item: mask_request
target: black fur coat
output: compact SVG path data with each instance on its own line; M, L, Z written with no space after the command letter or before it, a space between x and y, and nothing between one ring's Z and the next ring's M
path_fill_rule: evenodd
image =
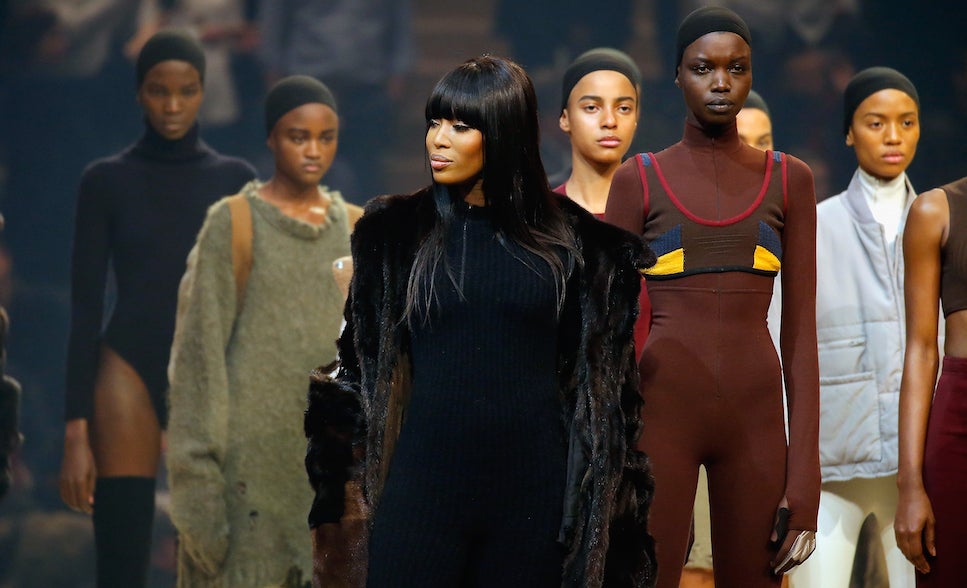
M560 346L558 369L564 421L570 434L564 512L559 539L567 550L562 577L562 587L653 586L656 574L653 541L646 528L654 484L647 457L634 447L641 428L639 382L632 335L640 285L639 269L654 264L654 255L635 235L599 221L565 197L559 203L572 225L584 262L568 280L562 326L576 334ZM365 448L360 473L370 513L376 508L408 400L409 388L408 332L403 318L407 281L419 240L436 215L429 190L410 195L381 197L371 201L355 228L351 243L355 269L345 314L347 325L339 342L341 366L334 380L317 371L312 380L305 423L309 446L305 463L317 495L310 516L310 526L339 521L344 509L343 487L354 459L348 440L355 436Z

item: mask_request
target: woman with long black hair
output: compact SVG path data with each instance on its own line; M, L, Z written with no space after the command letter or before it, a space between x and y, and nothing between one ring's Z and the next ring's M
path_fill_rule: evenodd
M365 424L364 490L372 519L368 566L368 586L649 586L655 575L646 518L652 490L648 461L634 446L641 425L632 336L640 278L637 271L654 260L636 237L599 221L576 204L550 191L539 155L537 109L532 83L518 64L496 57L479 57L462 64L439 80L426 105L426 147L433 185L412 195L380 197L369 204L353 235L354 272L346 313L347 325L339 344L342 365L336 379L314 379L306 421L310 442L307 464L317 494L309 524L339 524L346 470L334 466L334 456L349 454L339 428L352 424L357 401Z

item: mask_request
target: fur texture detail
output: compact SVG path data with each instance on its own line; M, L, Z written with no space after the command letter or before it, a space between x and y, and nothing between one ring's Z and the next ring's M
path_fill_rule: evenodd
M311 373L307 408L305 412L304 427L308 442L305 463L310 483L317 493L309 516L310 526L314 527L320 524L338 522L342 516L345 497L345 484L351 478L354 463L353 440L357 435L363 416L357 391L318 369Z

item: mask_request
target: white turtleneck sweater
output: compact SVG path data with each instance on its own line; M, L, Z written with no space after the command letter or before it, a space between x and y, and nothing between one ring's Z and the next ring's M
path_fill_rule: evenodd
M907 194L906 187L906 174L902 173L891 180L882 180L875 177L860 168L859 173L860 185L867 204L875 220L883 226L885 239L891 246L898 234L903 217Z

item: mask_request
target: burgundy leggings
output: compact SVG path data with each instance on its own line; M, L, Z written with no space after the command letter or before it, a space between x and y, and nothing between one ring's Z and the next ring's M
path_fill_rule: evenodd
M766 313L773 292L771 279L734 274L707 274L647 284L653 308L651 330L640 361L644 402L644 430L641 444L652 460L657 489L650 513L650 529L657 542L658 588L677 588L685 559L699 464L705 464L708 473L715 582L716 586L751 588L779 586L781 579L770 572L769 563L775 552L768 547L775 514L785 488L786 454L780 365L766 325Z
M931 572L926 575L917 574L917 587L959 587L965 585L964 557L967 553L967 358L945 357L929 418L924 457L924 482L936 520L936 541L937 557L930 559Z

